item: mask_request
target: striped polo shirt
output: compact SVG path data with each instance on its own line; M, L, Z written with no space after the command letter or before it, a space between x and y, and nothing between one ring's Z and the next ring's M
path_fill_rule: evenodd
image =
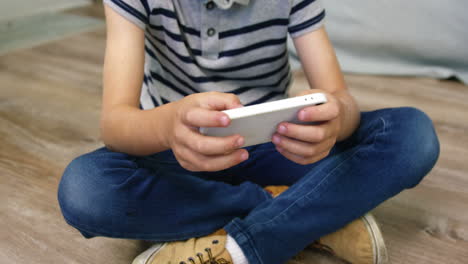
M287 50L287 36L294 38L322 27L325 12L320 0L103 0L118 13L145 31L145 68L140 101L142 109L150 109L162 104L178 100L189 94L212 91L216 91L236 94L244 105L249 105L283 98L292 79Z

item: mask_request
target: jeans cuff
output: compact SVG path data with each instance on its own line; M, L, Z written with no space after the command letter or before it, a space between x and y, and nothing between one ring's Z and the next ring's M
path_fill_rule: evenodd
M224 228L229 235L234 238L237 243L242 250L249 263L250 264L261 264L263 263L258 255L252 242L253 242L249 234L242 231L241 219L236 218L229 223Z

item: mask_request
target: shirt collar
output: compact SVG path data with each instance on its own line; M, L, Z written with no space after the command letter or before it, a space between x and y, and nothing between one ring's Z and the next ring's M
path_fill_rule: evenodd
M235 3L237 3L243 5L248 5L250 1L251 0L213 0L219 8L224 9L228 9Z

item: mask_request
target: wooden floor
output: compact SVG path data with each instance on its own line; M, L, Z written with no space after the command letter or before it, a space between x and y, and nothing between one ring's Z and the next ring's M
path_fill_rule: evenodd
M76 156L100 146L98 123L100 107L102 63L104 51L105 31L97 30L31 49L8 54L0 57L0 263L127 263L148 245L142 242L101 238L86 240L64 222L59 210L56 197L57 184L65 166ZM468 87L455 82L427 79L347 75L346 80L363 110L400 106L415 106L427 112L434 120L441 143L441 157L436 167L417 188L406 191L377 208L374 212L382 227L389 251L391 263L431 264L436 263L468 263ZM304 81L299 74L296 86Z

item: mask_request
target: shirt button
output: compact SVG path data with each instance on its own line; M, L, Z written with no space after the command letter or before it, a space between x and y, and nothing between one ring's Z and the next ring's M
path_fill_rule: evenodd
M212 36L216 34L216 30L213 28L209 28L207 31L207 35L211 37Z
M212 10L215 6L214 2L211 1L206 4L206 8L209 10Z

